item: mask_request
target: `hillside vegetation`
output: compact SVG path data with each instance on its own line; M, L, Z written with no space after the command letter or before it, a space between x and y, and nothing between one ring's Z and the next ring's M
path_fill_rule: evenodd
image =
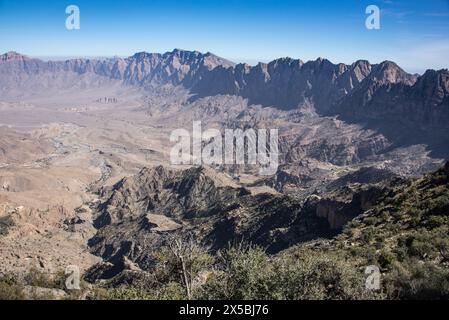
M158 252L156 265L146 272L126 270L106 283L105 297L118 299L297 299L449 299L449 162L444 168L418 179L396 180L387 185L377 203L370 209L349 222L340 234L333 239L312 242L290 248L271 257L261 247L238 243L213 255L190 239L173 239L173 244L163 248ZM365 268L371 265L378 266L381 272L380 290L367 290L365 286Z

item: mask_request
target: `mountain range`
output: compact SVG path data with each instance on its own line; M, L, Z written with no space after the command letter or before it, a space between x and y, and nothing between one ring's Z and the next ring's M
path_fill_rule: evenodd
M352 293L344 275L348 272L363 276L364 266L371 265L381 266L386 284L381 293L390 298L423 296L447 298L448 224L448 164L442 166L449 158L449 70L428 70L421 75L407 73L391 60L373 64L361 59L351 64L335 64L323 58L306 62L297 59L283 58L253 66L234 63L210 53L176 49L162 54L141 52L127 58L73 59L62 61L43 61L11 51L0 56L0 261L0 297L2 293L2 274L19 274L18 281L41 291L42 281L32 282L34 273L57 274L68 265L79 265L90 287L84 292L96 296L95 288L112 290L112 297L131 288L157 293L155 297L183 297L186 280L179 279L176 257L165 256L176 239L198 242L200 256L211 262L194 275L195 280L204 278L197 289L216 291L224 282L226 253L243 250L236 266L251 266L236 283L265 283L260 277L271 267L273 272L267 279L275 279L282 270L279 288L282 292L290 276L296 277L285 297L296 297L297 290L317 281L326 293L320 297L365 297ZM273 176L260 176L254 165L171 166L169 161L170 135L177 128L192 128L192 121L201 121L204 128L279 128L279 167ZM265 259L243 248L244 241L262 248ZM255 294L228 297L268 298L259 288ZM264 259L274 264L270 267L252 268ZM318 272L316 276L302 278L306 271ZM328 270L342 272L341 276L329 276ZM228 276L240 275L234 269ZM253 273L255 281L245 280ZM176 286L181 295L173 293Z
M259 104L263 106L271 106L284 110L289 110L311 105L320 113L326 115L339 115L349 120L389 120L412 124L447 127L449 118L449 72L446 68L438 71L428 70L422 75L413 75L406 72L393 62L385 61L378 64L372 64L364 60L357 61L350 65L333 63L326 59L304 62L298 59L283 58L253 66L246 64L236 64L208 52L204 54L196 51L175 50L163 54L141 52L127 58L95 59L76 59L64 61L44 61L27 57L15 52L9 52L0 56L0 90L5 95L14 87L28 86L32 83L42 91L56 83L61 87L61 74L71 75L76 77L63 77L69 87L81 77L91 76L90 82L108 79L118 81L123 84L148 88L167 84L184 87L192 94L192 99L218 95L236 95L248 99L249 104Z

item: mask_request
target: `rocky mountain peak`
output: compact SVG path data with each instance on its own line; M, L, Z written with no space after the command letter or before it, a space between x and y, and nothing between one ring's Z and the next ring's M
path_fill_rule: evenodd
M0 60L1 62L8 61L19 61L30 60L30 58L26 56L21 54L14 51L10 51L6 53L1 55L0 56Z
M449 114L449 109L447 108L449 105L449 72L447 69L437 70L428 70L420 77L418 79L413 87L414 91L412 96L417 100L423 100L425 105L430 106L445 105L444 111Z
M379 64L374 66L370 75L370 78L374 80L383 84L389 84L403 83L408 85L412 85L416 82L416 77L406 72L395 63L391 61L384 61Z
M282 58L276 59L268 63L268 66L271 68L278 68L276 67L283 68L299 68L305 63L300 59L295 59L288 57L284 57Z
M174 49L173 51L164 53L163 58L171 61L176 60L180 62L178 63L191 65L194 64L198 64L206 66L209 70L213 69L218 66L229 67L234 66L235 64L210 52L204 54L198 51L191 51L179 49Z
M350 68L354 73L359 81L363 80L371 71L372 69L372 65L366 60L358 60L351 65Z
M433 87L438 89L436 90L441 90L444 95L447 95L449 91L449 69L442 69L437 71L435 70L428 70L420 77L416 83L416 85L424 89L427 87Z
M157 54L145 52L140 52L136 53L132 56L129 58L140 61L142 60L154 58L155 56L159 56L160 58L160 54Z

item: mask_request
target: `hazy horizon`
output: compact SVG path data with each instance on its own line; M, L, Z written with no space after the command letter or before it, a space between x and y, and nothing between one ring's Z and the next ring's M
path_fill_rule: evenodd
M9 52L15 52L26 56L44 61L62 61L76 59L96 59L100 60L104 59L123 58L127 58L132 56L138 52L135 52L128 55L102 56L90 56L88 55L84 56L80 55L72 56L39 56L29 55L26 53L11 49L5 52L0 52L0 55ZM372 61L362 58L347 63L339 61L333 61L325 57L317 57L313 59L308 59L306 60L300 57L282 56L276 58L271 60L263 59L258 60L256 59L231 58L224 56L220 56L220 57L237 64L241 63L245 63L251 66L255 66L259 63L269 63L274 60L282 58L291 58L296 60L299 59L305 62L310 61L314 61L320 58L328 59L332 64L338 64L343 63L349 65L359 60L366 60L372 64L378 64L386 60L378 61ZM426 70L430 70L433 68L425 68L421 70L410 70L398 64L402 68L407 72L413 74L418 74L422 75ZM164 52L152 52L143 50L145 51L140 51L140 52L157 53L166 53ZM433 69L435 70L448 69L449 67L444 67L439 69ZM179 50L192 51L200 51L198 50L193 50L181 49ZM169 50L168 53L174 50ZM214 51L210 53L215 54Z

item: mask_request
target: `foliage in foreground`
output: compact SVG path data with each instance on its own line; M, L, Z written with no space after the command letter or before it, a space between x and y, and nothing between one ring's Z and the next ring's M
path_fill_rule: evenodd
M167 249L162 249L158 257L164 257L139 283L132 286L126 285L108 290L106 296L100 297L106 299L233 299L237 300L256 299L366 299L381 298L380 294L366 290L364 272L335 256L321 255L307 251L303 251L300 257L293 259L285 257L272 258L262 248L245 244L230 247L213 257L206 250L197 252L187 264L193 270L191 288L187 290L185 276L181 261Z

